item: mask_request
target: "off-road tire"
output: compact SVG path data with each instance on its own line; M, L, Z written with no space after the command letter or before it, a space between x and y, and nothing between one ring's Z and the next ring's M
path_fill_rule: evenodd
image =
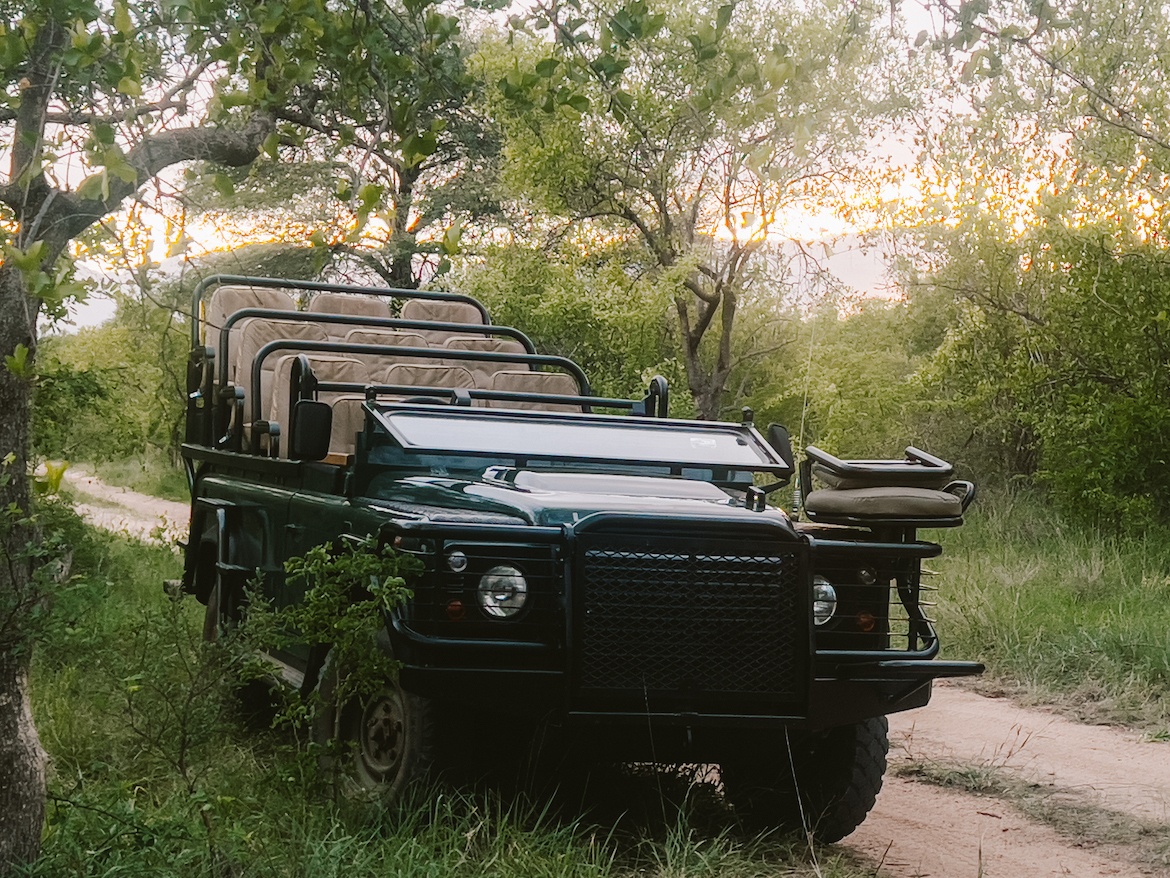
M778 828L810 832L819 842L832 843L844 838L860 825L874 805L882 785L888 750L888 722L883 716L805 736L791 738L792 759L783 740L776 741L765 757L729 760L720 766L725 795L744 825L756 830Z
M337 693L339 677L331 654L326 658L317 691L318 705L313 724L313 739L321 748L320 767L345 797L375 799L387 804L397 802L412 784L426 777L434 765L436 732L435 714L431 700L407 692L394 680L387 680L382 688L369 697L338 705Z

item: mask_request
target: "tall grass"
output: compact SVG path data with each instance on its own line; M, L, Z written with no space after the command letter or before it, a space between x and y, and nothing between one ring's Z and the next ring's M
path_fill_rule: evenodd
M1170 531L1148 531L1117 536L1067 524L1038 495L1006 492L981 497L961 530L934 533L946 550L943 558L930 564L938 570L940 631L947 655L986 661L990 679L1043 700L1057 701L1086 720L1132 723L1165 729L1170 717Z
M70 528L78 579L57 598L55 624L36 655L32 698L42 739L51 757L50 798L43 856L28 876L174 876L178 878L314 878L409 875L520 878L643 876L858 878L874 873L837 850L817 850L815 859L799 839L744 837L712 794L683 787L672 805L635 809L628 775L621 793L588 814L496 789L466 789L435 785L393 808L331 800L311 756L291 732L275 730L242 713L230 690L230 656L200 642L201 608L190 598L175 602L163 594L161 580L177 575L178 559L168 551L84 529L75 523ZM642 793L658 795L657 781L647 779Z

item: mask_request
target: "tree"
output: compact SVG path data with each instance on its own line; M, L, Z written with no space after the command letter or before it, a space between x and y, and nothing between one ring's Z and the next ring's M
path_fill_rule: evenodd
M457 251L462 226L497 210L490 194L499 142L490 120L479 109L481 82L469 69L457 19L437 11L431 0L416 0L374 16L367 10L361 32L333 34L332 57L319 63L309 108L276 110L277 117L298 127L297 136L284 138L283 163L263 162L198 177L183 192L190 220L223 228L234 240L312 242L321 271L363 269L388 285L408 289L449 266L449 256Z
M7 367L0 371L0 456L6 461L0 480L0 552L7 562L0 565L0 778L0 875L36 858L43 820L44 760L29 710L27 680L36 617L43 613L46 581L35 518L31 515L28 467L30 386L34 383L39 317L60 315L66 299L79 293L70 262L97 224L116 224L122 207L145 200L148 183L163 191L181 184L180 168L195 161L222 167L246 167L265 155L272 161L315 136L338 138L409 172L438 148L438 133L424 90L408 87L419 59L433 52L451 59L459 25L428 0L409 0L404 7L309 0L196 0L167 4L73 0L34 0L0 5L0 64L6 86L0 104L8 166L0 186L3 262L0 266L0 351ZM389 34L400 32L406 19L418 24L419 53L404 58ZM373 206L377 197L357 186L356 197Z
M933 39L923 31L919 44L932 40L935 47L962 60L964 78L970 83L992 78L998 98L1011 94L1017 107L1046 115L1052 128L1070 127L1084 144L1094 140L1107 153L1113 152L1120 141L1160 155L1163 167L1170 144L1170 23L1163 8L1142 0L1108 0L1094 4L1066 0L1026 2L975 0L930 0L925 4L941 12L942 29ZM1083 120L1095 123L1086 129Z
M1166 515L1162 471L1167 429L1164 313L1170 306L1163 281L1168 247L1165 170L1170 151L1166 81L1170 26L1162 12L1149 4L1115 0L1095 4L938 1L945 25L937 37L919 36L958 62L958 84L976 112L931 135L934 172L925 183L930 197L912 232L920 248L910 282L951 299L949 327L926 378L954 424L965 424L970 442L986 454L986 463L1004 476L1031 476L1046 484L1066 510L1099 523L1123 521L1132 526Z
M475 256L456 260L451 277L453 288L479 298L489 308L493 321L522 328L541 352L570 358L582 366L596 395L627 398L645 394L650 376L677 372L675 354L668 335L670 296L657 286L627 270L632 255L620 241L593 240L580 253L579 242L565 245L550 255L549 249L517 243L487 247ZM672 400L672 412L679 415L686 410L686 400Z
M505 186L516 199L570 223L593 225L602 234L626 236L639 244L643 255L632 270L653 273L670 288L688 385L701 418L718 418L724 406L730 377L738 362L762 353L734 348L736 316L753 281L752 268L765 244L781 233L785 213L812 199L830 200L847 177L849 146L858 144L885 93L877 88L897 80L878 76L880 10L865 4L690 3L659 12L640 0L606 11L572 0L556 4L538 3L531 17L513 19L518 50L509 67L497 71L502 99L498 112L505 130Z

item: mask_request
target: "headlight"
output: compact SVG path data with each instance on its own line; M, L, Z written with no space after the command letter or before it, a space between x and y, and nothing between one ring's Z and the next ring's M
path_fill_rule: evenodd
M813 610L814 622L817 626L824 625L833 617L837 604L837 595L834 587L825 577L818 575L813 577Z
M480 579L477 592L479 604L488 615L498 618L508 618L520 612L526 602L528 587L522 573L514 567L504 565L491 568Z

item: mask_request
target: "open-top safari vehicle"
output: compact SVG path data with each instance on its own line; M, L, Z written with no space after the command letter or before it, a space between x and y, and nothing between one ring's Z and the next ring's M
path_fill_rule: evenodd
M258 570L277 604L296 594L295 583L284 584L283 561L316 545L372 536L421 561L411 601L386 614L376 648L390 652L402 670L366 703L341 705L356 778L391 795L428 770L445 717L467 710L483 718L468 746L503 752L520 745L508 735L494 739L491 716L549 731L575 760L719 764L726 797L738 813L760 824L780 824L800 812L821 839L833 841L853 831L874 804L886 765L887 714L927 704L935 678L978 674L980 664L939 660L939 640L929 617L921 564L941 549L917 537L917 529L958 526L975 488L952 478L951 465L912 447L901 460L842 460L811 446L799 470L804 521L769 503L770 495L796 473L788 435L781 426L758 432L747 410L740 424L669 419L667 382L656 378L640 400L598 398L574 362L538 353L522 331L492 324L483 305L464 295L216 276L195 292L185 457L193 498L183 588L207 605L208 633L235 619ZM323 679L321 650L289 648L271 656L292 683L310 688Z

